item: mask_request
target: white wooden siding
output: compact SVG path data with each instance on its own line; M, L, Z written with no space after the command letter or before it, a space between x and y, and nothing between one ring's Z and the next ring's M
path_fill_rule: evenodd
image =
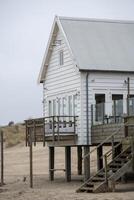
M77 68L74 64L73 59L72 61L71 56L65 41L64 37L60 31L58 31L57 35L56 40L61 40L61 45L57 46L54 46L53 49L52 54L50 58L45 80L43 84L44 92L43 91L44 96L43 97L44 101L43 106L44 116L48 116L49 115L48 110L48 101L53 99L67 97L71 95L76 95L76 93L78 97L77 104L77 112L80 117L80 73ZM63 49L64 59L64 65L62 66L59 65L59 51ZM80 122L78 119L78 122L77 133L80 134ZM80 143L79 138L78 136L78 143Z
M89 110L89 131L90 129L89 137L89 141L91 141L91 104L95 104L95 95L96 93L101 94L105 94L105 102L106 102L108 106L106 108L106 114L110 114L110 105L112 105L112 94L122 94L123 96L124 103L123 107L123 111L125 114L127 110L126 108L127 88L127 83L126 85L124 81L127 80L127 77L130 77L130 94L134 94L134 74L120 73L109 73L93 72L89 74L88 82L89 104L88 106ZM81 140L83 144L86 144L87 140L86 135L86 112L87 108L86 107L86 73L81 73L81 136Z

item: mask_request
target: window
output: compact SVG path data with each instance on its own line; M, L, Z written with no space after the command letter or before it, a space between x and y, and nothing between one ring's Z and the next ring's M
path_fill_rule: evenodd
M95 106L95 115L96 121L103 121L104 120L105 110L105 94L95 94L96 105Z
M72 116L72 96L69 96L68 99L68 103L69 107L68 112L69 110L69 116Z
M64 96L63 101L63 115L66 116L67 114L67 100Z
M122 116L123 112L123 95L112 95L113 106L112 107L112 112L113 116Z
M60 97L58 100L58 115L61 116L62 116L62 99Z
M134 115L134 95L130 95L129 102L129 115Z
M62 49L59 53L59 64L61 67L64 63L64 56L63 51Z
M77 95L74 95L74 115L77 116Z
M56 116L56 99L54 99L53 102L53 116Z
M52 116L52 101L49 101L49 116Z

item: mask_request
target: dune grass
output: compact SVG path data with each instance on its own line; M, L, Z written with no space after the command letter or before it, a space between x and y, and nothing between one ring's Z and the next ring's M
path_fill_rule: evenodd
M8 126L3 128L4 136L5 146L7 147L11 147L16 145L25 141L25 126L21 124L15 124L17 125Z

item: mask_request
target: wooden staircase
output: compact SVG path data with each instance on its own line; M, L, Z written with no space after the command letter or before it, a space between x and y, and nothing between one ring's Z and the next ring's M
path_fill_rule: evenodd
M77 192L85 192L92 193L105 192L114 190L114 188L115 182L125 174L131 166L132 165L132 161L131 146L129 145L126 149L122 150L122 152L118 155L110 162L103 168L99 171L93 176L88 180L82 184L80 188L77 189ZM105 155L106 157L106 154Z
M84 159L89 156L90 158L91 153L92 153L100 147L108 143L110 144L111 142L111 149L103 155L102 155L101 159L103 160L104 167L101 169L97 171L97 173L90 178L81 185L76 191L77 192L82 192L95 193L113 191L115 190L115 185L117 180L118 181L130 168L134 168L134 135L132 129L134 126L134 116L129 116L125 118L124 122L124 127L120 126L118 130L116 130L113 134L108 137L101 143L95 148L88 153L88 154L84 156ZM125 134L123 138L117 143L115 143L115 139L118 135L122 128L124 128L125 132Z

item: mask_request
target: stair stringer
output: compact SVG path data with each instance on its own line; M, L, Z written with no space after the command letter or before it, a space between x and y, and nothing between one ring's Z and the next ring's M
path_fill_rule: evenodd
M116 172L110 176L108 180L111 181L116 181L124 175L132 165L132 159L131 159L126 163Z
M93 192L96 193L108 192L109 188L108 190L108 183L107 185L106 181L103 182L96 187L94 187Z

